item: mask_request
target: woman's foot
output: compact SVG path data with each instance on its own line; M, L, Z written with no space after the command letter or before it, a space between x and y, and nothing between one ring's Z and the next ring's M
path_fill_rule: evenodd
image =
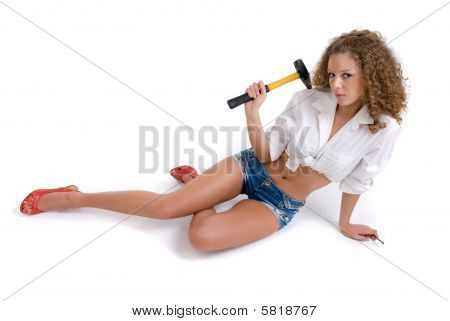
M170 175L177 180L184 183L187 183L194 178L198 176L196 169L188 165L181 165L183 166L178 166L170 170Z
M185 184L189 182L195 178L194 176L193 178L193 176L189 174L184 174L186 175L182 175L181 178L181 179Z
M46 194L41 196L37 205L37 209L44 211L57 210L66 209L70 207L70 203L69 201L68 194L75 192L78 192L78 188L74 185L73 185L68 188L72 192L54 192ZM24 203L24 210L31 210L33 202L33 197L31 196L29 200L30 203Z

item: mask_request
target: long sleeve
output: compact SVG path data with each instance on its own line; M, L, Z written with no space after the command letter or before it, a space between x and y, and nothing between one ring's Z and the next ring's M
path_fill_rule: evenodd
M340 181L339 188L342 192L353 194L360 194L371 189L374 184L374 177L380 173L385 167L392 154L394 148L398 137L399 136L401 127L397 126L391 130L377 146L363 157L350 174Z
M267 133L269 138L270 154L271 161L277 160L281 155L285 149L292 137L292 133L294 132L296 124L296 117L295 113L297 104L296 101L300 92L296 92L291 98L287 105L284 109L280 116L277 117L274 124L271 128Z

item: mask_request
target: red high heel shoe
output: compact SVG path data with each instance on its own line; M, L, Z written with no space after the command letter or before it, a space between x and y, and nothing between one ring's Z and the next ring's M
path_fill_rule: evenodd
M31 192L22 202L20 206L20 211L24 214L28 215L32 215L41 213L46 211L42 211L37 208L37 204L39 203L40 197L46 194L54 192L68 192L70 191L75 192L79 192L78 190L74 190L68 189L73 186L77 187L74 185L69 185L69 186L52 189L38 189ZM29 209L25 208L25 205L30 205L31 209Z
M183 183L182 178L183 176L188 175L192 176L194 178L198 176L198 174L196 170L192 167L187 165L183 165L174 168L170 170L170 175L179 181Z

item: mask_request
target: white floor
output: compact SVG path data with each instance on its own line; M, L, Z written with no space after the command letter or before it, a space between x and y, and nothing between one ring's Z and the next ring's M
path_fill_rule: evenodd
M311 320L378 320L387 317L415 320L449 320L449 263L448 142L448 45L444 48L435 33L449 31L447 7L392 42L410 80L409 113L404 116L404 127L391 161L375 182L375 188L361 197L351 221L376 228L385 244L355 241L342 235L335 226L339 216L340 194L335 183L311 195L301 213L283 231L242 247L211 254L198 253L190 246L186 233L190 217L165 222L88 208L25 217L19 211L20 202L30 190L77 184L83 192L140 189L163 193L176 183L167 172L173 166L190 163L201 171L234 152L250 146L245 134L245 117L242 106L230 111L225 101L241 93L250 82L262 79L267 83L292 72L292 61L302 57L311 71L328 39L352 28L365 27L381 31L390 40L442 5L434 0L410 9L393 7L380 22L381 4L369 10L348 1L354 21L336 20L336 25L314 24L318 37L303 31L297 12L318 13L323 4L286 3L275 6L270 2L252 2L226 5L207 2L172 2L145 7L123 2L16 2L0 3L0 110L1 163L0 242L0 320L67 320L92 319L133 320L132 308L147 307L248 308L248 316L221 316L221 320L261 319L263 306L277 306L278 319L286 316L286 306L316 306ZM261 110L262 123L267 124L279 114L291 95L303 86L297 81L271 92ZM146 136L146 143L158 142L158 160L144 154L144 167L157 166L155 173L140 172L140 130L145 126L158 129L159 137ZM193 128L191 140L184 131L180 140L173 136L183 123ZM22 14L73 49L68 48L17 14ZM217 211L224 211L245 195L217 206ZM218 136L216 141L203 131L206 125ZM327 11L322 19L333 21L338 18ZM286 319L302 318L301 309ZM391 15L401 19L386 27ZM349 13L341 8L332 9L346 17ZM231 139L226 137L226 129L235 129ZM217 152L212 159L208 148ZM274 15L283 21L274 23Z

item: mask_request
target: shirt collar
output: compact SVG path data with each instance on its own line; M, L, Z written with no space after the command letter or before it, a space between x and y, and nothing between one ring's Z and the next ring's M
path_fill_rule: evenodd
M320 95L312 104L313 107L320 111L320 114L326 114L331 113L333 117L336 110L337 100L335 95L329 90L324 92L316 90L316 94ZM364 104L357 113L350 121L351 122L350 127L351 130L356 130L360 124L373 124L374 122L373 118L369 115L367 104Z

